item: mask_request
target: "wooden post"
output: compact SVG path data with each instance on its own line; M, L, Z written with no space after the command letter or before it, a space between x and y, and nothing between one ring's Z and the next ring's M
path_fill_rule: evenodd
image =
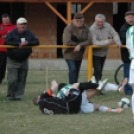
M82 13L83 13L87 10L90 8L88 7L90 7L95 3L93 2L89 2L89 4L84 7L81 12Z
M45 78L46 82L46 91L48 88L48 66L46 66L46 74Z
M57 16L64 21L65 24L68 24L68 21L55 9L49 2L45 2L45 3Z
M67 2L67 18L68 24L71 22L72 14L71 2Z

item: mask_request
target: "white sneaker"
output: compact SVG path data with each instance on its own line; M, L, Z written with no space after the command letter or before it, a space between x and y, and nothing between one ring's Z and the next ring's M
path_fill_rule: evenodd
M96 83L95 75L94 77L93 75L90 81L93 83Z
M101 90L106 84L108 80L108 78L104 79L103 81L99 81L99 87L98 85L97 90Z

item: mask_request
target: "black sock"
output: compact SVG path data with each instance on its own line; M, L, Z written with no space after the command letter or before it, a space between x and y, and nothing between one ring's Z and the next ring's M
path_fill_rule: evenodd
M92 83L87 82L83 83L80 83L79 88L81 91L89 89L95 89L99 86L98 85L97 83Z

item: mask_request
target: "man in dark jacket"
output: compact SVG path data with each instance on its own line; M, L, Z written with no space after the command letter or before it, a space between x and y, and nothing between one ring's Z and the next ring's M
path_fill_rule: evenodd
M9 33L7 35L5 39L5 45L10 45L17 46L17 48L8 48L7 51L7 62L8 80L8 87L7 96L7 100L21 100L24 94L26 81L27 74L28 68L28 58L32 52L32 49L30 48L24 48L24 46L30 46L39 45L39 41L38 40L34 35L33 33L28 30L27 29L27 20L24 18L19 18L17 21L17 28L12 31Z
M134 26L134 12L130 11L129 11L125 13L125 20L126 20L125 24L121 27L119 35L120 35L120 38L123 45L127 44L126 43L126 32L130 26L131 27L133 24ZM121 58L124 64L124 78L129 78L129 72L130 64L129 53L127 48L121 48ZM130 95L132 94L132 89L131 85L127 84L126 85L124 89L125 90L125 94Z

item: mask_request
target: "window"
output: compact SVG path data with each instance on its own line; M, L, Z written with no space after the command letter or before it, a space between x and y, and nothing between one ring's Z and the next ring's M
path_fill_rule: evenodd
M81 12L81 4L72 4L72 14L75 14L77 12Z
M24 17L25 15L25 10L24 6L25 8L25 3L0 3L0 14L1 12L0 16L4 13L6 13L10 15L11 19L13 24L16 24L16 20L20 17ZM0 21L1 23L1 19Z

